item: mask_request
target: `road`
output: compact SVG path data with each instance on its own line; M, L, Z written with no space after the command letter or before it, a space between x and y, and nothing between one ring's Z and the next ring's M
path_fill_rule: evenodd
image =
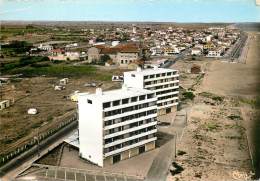
M172 136L172 138L166 143L161 147L159 152L155 158L150 169L149 170L146 178L145 181L166 181L168 172L172 162L177 155L176 154L177 149L176 144L181 141L184 130L187 124L187 111L188 113L190 108L186 107L188 108L183 108L182 110L177 112L177 114L175 118L173 116L172 120L173 119L170 126L164 127L159 128L161 131L169 135L168 137Z
M160 65L160 68L168 68L172 66L176 61L183 59L190 50L188 49L185 50L179 54L178 53L177 57L173 58L168 58L169 60L167 63Z
M77 127L77 121L74 121L67 126L63 128L45 140L43 140L40 144L40 152L38 156L37 151L37 146L32 147L32 148L11 161L4 166L6 167L1 167L1 171L5 174L0 178L1 181L7 181L14 180L17 175L18 175L30 167L32 164L34 162L39 158L48 153L48 152L56 147L62 143Z

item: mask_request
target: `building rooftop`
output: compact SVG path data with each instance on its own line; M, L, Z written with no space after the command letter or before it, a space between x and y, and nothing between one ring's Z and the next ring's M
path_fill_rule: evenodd
M173 69L157 68L152 68L150 69L138 69L134 71L124 72L127 74L133 74L146 75L155 74L164 73L176 71L178 70Z
M123 88L109 91L104 91L103 93L102 89L98 88L96 91L96 93L90 94L80 94L79 96L79 100L85 99L96 100L102 102L114 101L115 100L127 98L136 96L148 94L153 93L152 91L144 89L131 88L123 86Z

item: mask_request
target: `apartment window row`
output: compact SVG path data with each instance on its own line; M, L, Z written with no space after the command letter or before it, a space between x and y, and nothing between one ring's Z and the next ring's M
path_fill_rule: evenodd
M112 138L105 139L105 144L108 144L113 142L119 140L125 139L130 137L136 135L137 132L138 131L141 131L139 130L135 131L124 134L117 136L116 136ZM121 126L120 130L125 130L136 127L156 121L156 119L155 118L152 118L148 119L137 122L127 125L123 126ZM120 129L113 129L113 131L118 130ZM141 129L143 130L143 131L147 129L145 128Z
M115 124L123 122L130 120L135 119L146 116L153 114L157 113L156 112L156 109L152 110L146 111L140 113L134 114L127 116L116 119L105 121L105 126L109 126Z
M132 111L138 110L149 107L157 105L156 104L155 100L154 102L151 102L137 105L133 106L126 107L121 109L118 109L110 111L105 112L105 117L113 116L116 115L121 114Z
M177 95L176 94L172 94L174 95L170 95L161 97L158 98L158 101L172 98L177 97Z
M169 78L158 80L151 81L145 82L145 86L150 85L162 83L167 82L176 81L174 80L179 80L179 77L172 77L174 78Z
M135 127L135 124L133 123L128 125L122 126L118 126L120 127L113 128L106 130L105 131L105 135L107 135L122 131ZM156 110L151 110L149 111L145 112L147 113L143 112L145 113L138 115L141 116L141 117L145 115L155 114L156 112Z
M176 70L175 72L170 72L158 74L155 74L144 76L144 79L149 79L163 77L167 76L176 75L177 74Z
M178 86L179 86L179 83L172 83L170 84L169 84L158 86L152 87L148 89L150 90L157 90L167 88Z
M160 95L169 93L178 91L178 89L172 89L168 90L162 91L156 93L156 95Z
M103 103L103 109L108 108L113 106L117 106L126 104L135 102L140 101L142 101L146 99L150 99L155 97L155 94L151 93L151 94L144 95L132 97L131 98L127 98L120 100L116 100L112 102L107 102Z
M138 138L132 140L119 144L104 149L104 153L106 153L119 149L135 144L140 142L144 140L150 139L155 137L155 134L151 134L149 135L148 135ZM151 130L156 129L156 126L151 127L153 128L148 128ZM147 132L146 130L145 132Z
M178 99L174 99L176 100L173 100L161 103L157 104L158 106L159 107L171 104L176 103L178 103Z

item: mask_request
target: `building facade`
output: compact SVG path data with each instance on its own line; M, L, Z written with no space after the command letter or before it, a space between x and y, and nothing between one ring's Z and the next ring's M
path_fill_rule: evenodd
M150 90L154 92L158 99L157 102L158 114L161 115L166 114L171 112L175 109L178 104L179 98L178 99L179 89L179 74L177 70L160 68L155 67L154 69L145 69L143 70L139 68L136 71L124 72L124 84L125 84L129 87L133 87L137 88Z
M97 89L95 94L90 94L80 95L78 98L79 124L79 149L80 157L98 165L102 167L107 164L112 164L117 162L137 155L155 148L155 142L157 138L155 134L157 131L156 124L157 126L157 107L156 103L157 99L154 92L149 90L132 88L128 88L124 86L122 89L104 92L100 89Z

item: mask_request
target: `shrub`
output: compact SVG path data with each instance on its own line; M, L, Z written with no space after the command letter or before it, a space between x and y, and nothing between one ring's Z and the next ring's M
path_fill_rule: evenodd
M184 98L184 100L188 99L193 100L195 98L195 94L194 96L193 92L185 92L182 94Z

